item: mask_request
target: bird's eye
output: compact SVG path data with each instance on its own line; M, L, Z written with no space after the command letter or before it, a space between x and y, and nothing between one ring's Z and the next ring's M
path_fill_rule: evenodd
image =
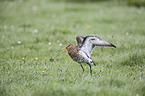
M69 47L70 47L70 45L66 46Z

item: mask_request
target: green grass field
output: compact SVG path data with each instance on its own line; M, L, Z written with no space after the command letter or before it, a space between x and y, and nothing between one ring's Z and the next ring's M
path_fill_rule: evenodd
M108 2L81 3L50 2L43 0L40 2L31 1L20 2L16 1L6 2L0 2L0 96L145 96L145 27L145 9L143 8L129 7L123 4L119 4ZM85 70L82 74L82 70L79 64L75 62L70 58L66 52L55 58L53 57L58 54L57 50L64 47L69 43L76 44L75 36L80 36L95 35L112 43L118 47L116 49L110 48L103 48L97 47L93 49L92 57L97 66L92 66L93 76L90 76L89 69L89 65L83 64Z

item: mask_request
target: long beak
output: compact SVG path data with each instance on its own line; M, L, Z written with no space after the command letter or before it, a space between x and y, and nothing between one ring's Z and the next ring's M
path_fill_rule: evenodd
M66 48L66 47L63 48L59 50L67 49Z
M59 50L63 50L60 54L61 54L67 50L66 47L63 48ZM64 49L64 50L63 49Z
M64 48L63 48L57 51L59 51L63 50L61 53L59 53L55 56L53 57L57 57L58 56L67 50L65 46Z
M65 47L63 48L58 50L57 52L61 51L62 50L67 48Z
M63 48L57 51L58 52L62 50L64 50L60 53L59 53L53 57L53 59L51 57L50 61L52 59L53 60L57 57L61 54L67 50L66 47Z

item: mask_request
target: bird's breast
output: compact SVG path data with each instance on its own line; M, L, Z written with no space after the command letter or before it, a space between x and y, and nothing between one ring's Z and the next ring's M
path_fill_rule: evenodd
M69 50L68 53L69 55L73 60L78 62L79 60L83 59L81 55L79 55L79 54L77 51L73 50Z

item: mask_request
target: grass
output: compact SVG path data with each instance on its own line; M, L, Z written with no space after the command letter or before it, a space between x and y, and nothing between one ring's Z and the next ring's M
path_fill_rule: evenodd
M145 50L145 42L144 44L145 36L145 27L144 29L145 21L145 8L127 7L126 5L107 2L88 3L50 2L44 0L42 1L24 1L20 2L16 1L6 2L1 2L0 5L0 75L0 95L3 96L90 96L145 96ZM64 53L53 60L52 58L57 54L57 50L67 45L67 43L71 43L76 44L75 37L78 35L84 36L91 35L96 35L101 38L111 42L117 46L117 49L107 48L102 48L96 47L93 51L92 55L94 62L98 65L92 67L93 71L93 76L90 76L89 71L89 67L84 64L85 70L83 74L81 67L68 56L67 53L68 52ZM86 27L89 26L90 28Z

